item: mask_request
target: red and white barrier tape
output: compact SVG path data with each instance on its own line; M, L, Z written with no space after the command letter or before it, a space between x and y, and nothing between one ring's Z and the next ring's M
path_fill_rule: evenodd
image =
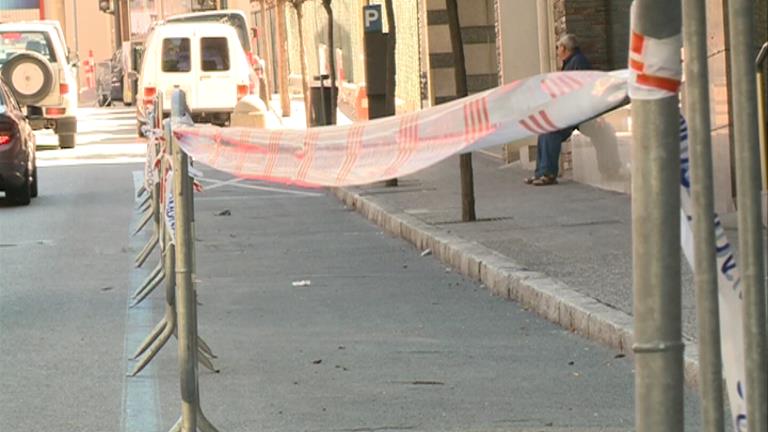
M641 34L636 26L636 4L634 1L631 8L631 28L629 58L630 79L629 84L629 94L632 99L645 100L652 100L672 96L677 94L681 83L682 75L681 50L682 46L682 38L680 34L661 39L654 38Z
M345 126L321 127L304 130L277 130L237 128L175 124L173 130L183 149L196 160L237 176L305 186L338 186L363 184L405 175L418 171L454 154L507 143L523 138L557 130L583 121L620 105L626 99L626 73L622 71L611 73L592 71L550 73L519 81L488 91L418 112Z

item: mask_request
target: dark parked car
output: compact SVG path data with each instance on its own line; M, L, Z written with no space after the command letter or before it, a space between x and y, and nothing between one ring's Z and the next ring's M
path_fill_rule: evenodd
M122 50L120 49L115 52L110 60L97 64L96 77L96 83L98 98L98 106L111 106L113 102L123 102L123 84L124 74L123 69Z
M28 120L16 101L12 93L4 82L0 78L0 190L5 191L6 200L21 205L28 205L32 197L36 197L38 193L38 184L35 152L36 148L35 138Z

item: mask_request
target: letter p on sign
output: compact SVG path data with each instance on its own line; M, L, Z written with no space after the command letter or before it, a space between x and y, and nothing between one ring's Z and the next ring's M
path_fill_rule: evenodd
M364 6L363 11L364 28L366 33L382 33L382 20L381 5L370 5L368 6Z

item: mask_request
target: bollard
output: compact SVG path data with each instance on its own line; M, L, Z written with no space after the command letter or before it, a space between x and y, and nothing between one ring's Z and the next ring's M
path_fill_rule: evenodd
M702 432L721 432L724 428L724 413L723 382L720 336L720 325L718 301L718 283L715 243L713 176L710 125L705 4L697 0L683 0L684 38L686 57L685 67L689 131L692 205L693 211L694 248L694 280L696 292L696 306L699 336L699 380L702 411Z
M757 107L755 101L756 87L753 54L754 0L729 0L727 4L730 51L731 89L733 110L730 117L733 121L733 139L735 146L739 249L739 258L741 262L742 274L745 350L744 354L746 374L745 388L747 408L747 424L749 432L768 431L768 374L766 360L768 342L766 332L766 299L764 273L760 186L760 163L758 143Z
M231 117L231 127L246 127L265 128L265 115L267 111L267 108L263 100L253 94L242 98L236 105L233 113Z

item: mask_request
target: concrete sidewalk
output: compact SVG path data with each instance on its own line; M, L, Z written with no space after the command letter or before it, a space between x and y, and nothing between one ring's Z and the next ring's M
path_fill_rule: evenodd
M505 167L498 160L475 153L474 166L477 222L462 223L458 157L451 158L426 170L400 180L400 186L391 189L380 185L340 189L335 192L344 202L391 232L409 241L422 250L429 250L439 259L469 277L482 282L492 294L513 300L570 330L629 354L632 343L632 271L630 198L625 195L601 190L563 179L558 186L538 187L524 185L522 180L528 172L519 168ZM695 342L695 302L690 273L685 268L683 287L683 321L687 338L686 371L688 382L695 383L697 366Z
M522 179L532 173L514 165L506 165L499 159L481 151L473 158L477 222L461 223L461 196L458 157L454 157L413 175L400 179L399 187L386 187L381 183L360 187L335 189L335 193L344 203L392 233L433 254L440 260L465 275L484 284L492 294L513 300L567 329L630 355L633 338L632 305L631 199L628 195L599 189L566 179L556 186L536 187L523 184ZM686 381L695 386L698 378L698 348L696 341L695 297L690 269L682 256L682 317L686 351L685 355ZM301 99L292 99L292 115L282 119L283 127L304 128L304 108ZM727 235L736 249L736 232L729 228ZM727 228L734 217L722 217ZM340 112L339 124L350 122ZM271 107L280 109L277 99Z

